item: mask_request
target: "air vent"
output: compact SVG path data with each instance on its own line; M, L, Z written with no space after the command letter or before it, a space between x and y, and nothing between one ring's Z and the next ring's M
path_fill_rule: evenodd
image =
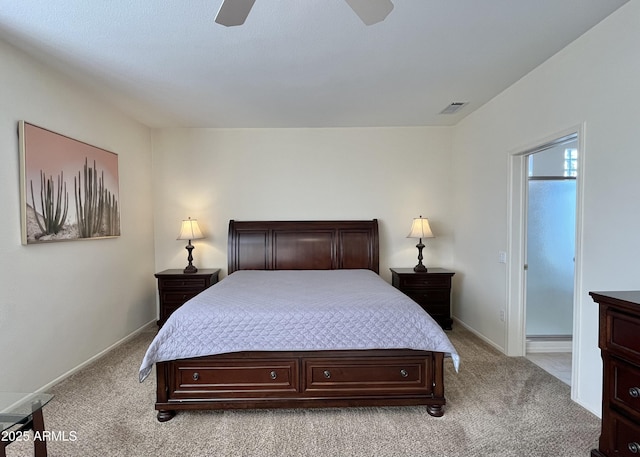
M457 112L461 109L466 105L469 103L467 102L452 102L452 103L439 113L440 114L453 114Z

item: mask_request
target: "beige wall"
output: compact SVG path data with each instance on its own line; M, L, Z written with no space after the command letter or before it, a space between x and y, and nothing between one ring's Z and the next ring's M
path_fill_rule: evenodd
M455 268L463 272L465 280L460 282L455 299L455 316L503 349L507 345L505 324L499 320L499 310L511 308L507 298L507 266L497 263L497 252L509 248L509 156L541 143L557 134L577 126L583 129L584 140L580 167L583 180L581 232L582 251L577 252L579 284L575 322L577 380L572 395L579 403L595 413L600 412L601 384L601 362L597 345L598 320L597 307L588 295L591 290L637 289L640 248L637 238L640 215L638 199L640 195L638 140L638 107L640 103L640 29L638 25L640 2L629 3L483 107L466 118L455 129L453 144L453 175L454 203L453 213Z
M153 241L151 179L151 141L150 130L107 107L88 92L80 89L67 78L34 61L4 42L0 41L0 148L3 160L0 169L0 213L4 217L0 229L0 344L3 354L0 382L0 391L27 391L41 388L81 364L155 318L155 290L153 274ZM115 239L65 242L22 246L20 237L18 120L24 120L118 154L120 178L121 236Z
M413 216L429 216L436 238L426 242L425 264L450 267L452 259L451 245L450 168L450 128L248 129L167 129L154 132L154 202L156 269L179 268L186 266L185 241L176 241L181 218L198 218L208 239L195 242L194 254L196 266L225 268L228 220L380 219L381 275L388 279L390 266L414 266L417 262L416 240L407 239Z

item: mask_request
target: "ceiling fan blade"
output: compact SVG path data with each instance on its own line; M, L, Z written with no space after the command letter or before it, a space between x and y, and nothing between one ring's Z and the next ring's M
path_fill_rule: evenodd
M245 21L249 13L255 2L255 0L223 0L214 22L227 26L235 26L242 25Z
M387 17L394 7L393 3L389 0L345 0L347 3L366 25L371 25L382 21Z

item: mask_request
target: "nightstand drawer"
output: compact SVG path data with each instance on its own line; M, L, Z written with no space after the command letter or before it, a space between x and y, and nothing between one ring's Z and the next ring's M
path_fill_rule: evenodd
M206 288L209 278L203 277L194 277L192 278L181 278L177 279L169 278L162 279L159 283L159 287L163 289L187 289L194 288L202 290L202 289Z
M166 292L162 291L160 297L164 305L173 306L179 306L184 303L191 298L197 295L201 291L195 291L173 292Z
M416 274L414 275L401 275L399 278L399 287L403 289L416 288L450 288L451 284L451 276L447 275L436 275Z
M165 304L163 307L162 316L163 314L163 320L166 321L176 310L180 308L182 304L173 305L173 306L169 304Z
M441 320L441 318L450 318L450 307L447 303L447 305L439 305L441 306L433 305L421 305L422 308L432 317L436 320Z
M420 304L441 305L448 307L450 303L450 289L436 289L434 290L405 290L404 293L415 301Z

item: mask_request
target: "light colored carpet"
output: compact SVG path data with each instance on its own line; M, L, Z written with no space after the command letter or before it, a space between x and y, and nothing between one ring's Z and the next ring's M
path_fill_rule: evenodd
M586 457L597 442L600 428L599 419L570 400L569 387L526 359L505 357L469 332L457 326L448 334L462 357L460 372L455 374L451 361L446 360L445 393L448 402L443 418L433 418L421 407L356 408L350 409L250 410L216 412L180 412L170 422L158 423L155 408L155 374L140 385L137 370L154 332L144 333L113 351L95 363L62 382L50 391L57 396L44 410L46 429L59 434L76 435L76 441L49 441L49 457L251 456L513 456ZM7 447L7 457L32 456L33 450L30 442L16 442Z

